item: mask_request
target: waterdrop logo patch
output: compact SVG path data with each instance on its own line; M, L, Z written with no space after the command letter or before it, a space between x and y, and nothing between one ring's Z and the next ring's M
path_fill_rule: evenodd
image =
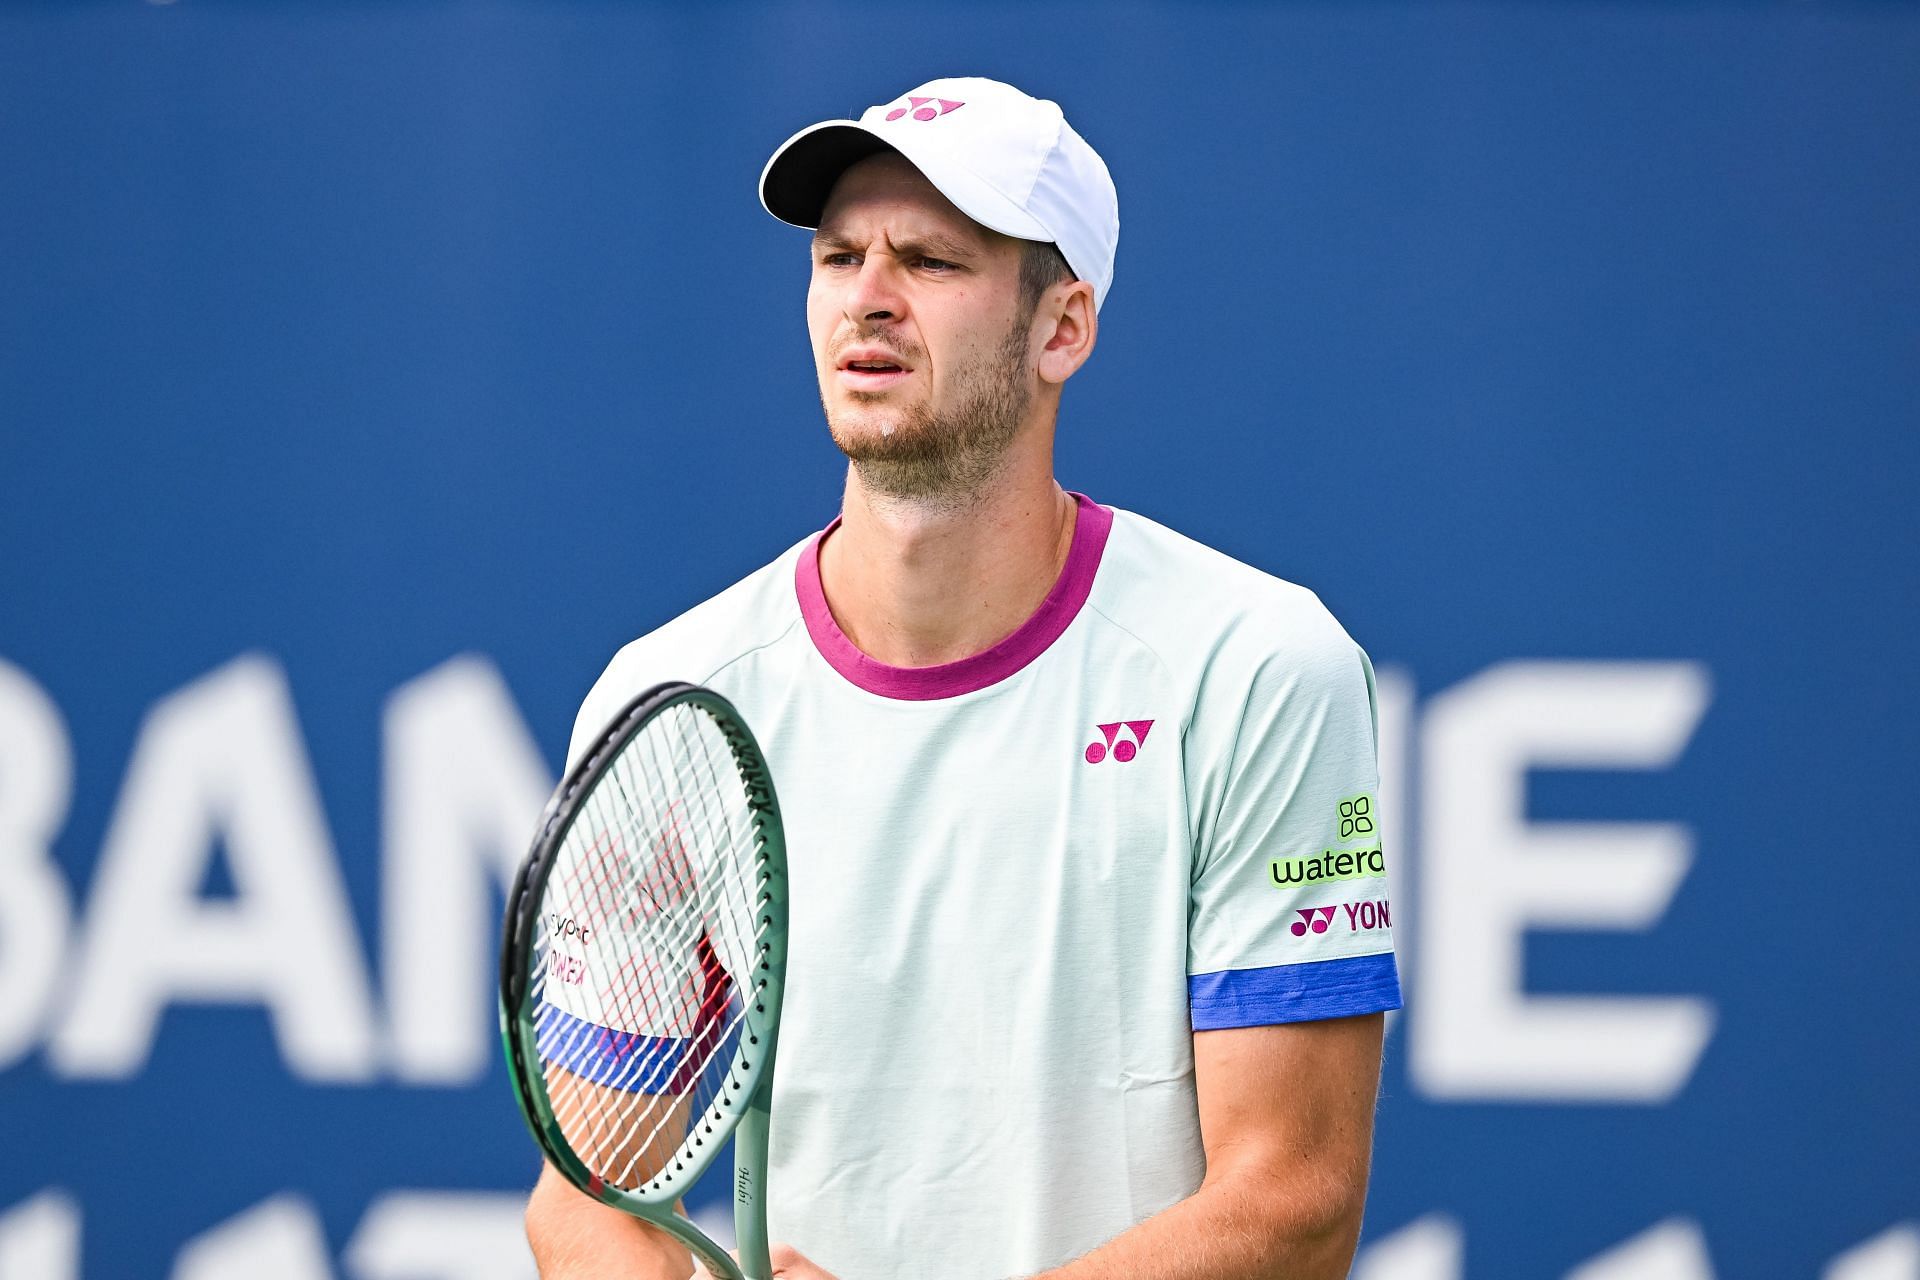
M1340 800L1338 806L1337 841L1345 841L1370 837L1376 830L1373 817L1373 800L1370 794L1365 793Z

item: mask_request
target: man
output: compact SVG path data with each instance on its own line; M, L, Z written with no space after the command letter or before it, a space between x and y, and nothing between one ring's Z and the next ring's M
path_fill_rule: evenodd
M840 519L740 584L622 650L582 707L575 752L638 689L670 677L708 684L736 701L763 744L779 786L791 853L789 984L773 1103L770 1223L782 1277L1128 1280L1344 1277L1360 1230L1385 1011L1400 1004L1372 800L1377 781L1368 660L1311 594L1055 484L1051 451L1062 388L1093 352L1118 237L1117 201L1105 165L1053 106L986 79L950 79L788 140L761 176L768 211L815 232L807 317L828 424L850 464ZM544 1275L685 1278L689 1256L652 1230L578 1194L549 1168L529 1202L529 1232ZM1176 337L1182 362L1207 359L1188 323Z

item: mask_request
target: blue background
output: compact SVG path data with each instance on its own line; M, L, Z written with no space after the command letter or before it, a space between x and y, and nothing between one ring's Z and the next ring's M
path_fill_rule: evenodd
M249 649L284 666L369 959L377 944L380 708L394 688L460 652L491 659L556 770L578 698L614 648L756 567L834 513L842 464L821 426L802 319L806 238L758 209L753 180L786 134L945 74L992 74L1059 101L1116 174L1124 234L1097 355L1067 395L1058 456L1062 480L1316 589L1381 665L1409 674L1423 698L1507 658L1695 661L1712 675L1714 700L1671 771L1536 775L1532 817L1686 822L1698 841L1693 871L1650 933L1534 935L1527 980L1538 991L1689 992L1716 1003L1719 1026L1688 1086L1667 1106L1460 1103L1422 1096L1395 1032L1381 1111L1369 1237L1437 1209L1464 1223L1472 1276L1554 1276L1669 1214L1698 1220L1722 1276L1796 1276L1920 1208L1915 843L1906 820L1920 721L1912 638L1920 618L1920 9L1904 4L764 4L177 2L0 8L0 655L39 681L70 724L77 773L56 853L80 911L142 716L158 699ZM179 1007L168 1013L145 1069L126 1082L63 1080L37 1052L0 1073L0 1208L57 1185L85 1207L87 1276L164 1277L181 1242L282 1187L311 1199L335 1248L387 1187L519 1188L534 1164L500 1068L466 1088L299 1084L282 1064L258 1008Z

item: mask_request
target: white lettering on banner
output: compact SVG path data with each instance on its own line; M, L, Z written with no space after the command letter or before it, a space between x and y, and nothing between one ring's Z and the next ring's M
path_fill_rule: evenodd
M178 1254L171 1280L321 1280L334 1280L324 1235L312 1206L302 1197L283 1193L257 1205L189 1242Z
M1525 778L1532 768L1655 769L1668 767L1686 745L1710 698L1705 669L1690 663L1515 662L1499 665L1440 694L1429 703L1421 737L1423 850L1418 902L1420 1006L1411 1031L1410 1066L1415 1083L1431 1097L1665 1103L1686 1083L1713 1031L1714 1007L1700 998L1530 996L1523 989L1524 932L1540 927L1647 930L1660 918L1691 862L1691 837L1684 827L1666 824L1528 823Z
M1714 1269L1699 1227L1694 1221L1681 1218L1670 1218L1571 1270L1565 1280L1715 1280Z
M51 856L52 843L67 814L72 788L72 754L66 726L56 706L36 682L14 665L0 659L0 994L0 1071L18 1061L37 1044L59 974L72 908L68 886Z
M535 1280L536 1271L525 1233L526 1193L391 1191L365 1212L344 1257L353 1280Z
M379 1047L362 951L282 672L269 657L244 656L156 704L142 727L93 879L85 930L71 929L68 888L48 848L69 804L71 756L60 714L26 675L0 664L0 865L15 873L0 881L0 1068L24 1055L52 1021L49 1062L60 1075L127 1077L140 1071L170 1002L209 1001L265 1005L290 1072L317 1081L373 1079ZM1382 837L1389 846L1389 899L1402 903L1399 956L1412 1001L1410 1079L1430 1098L1661 1102L1685 1083L1712 1031L1713 1009L1700 998L1531 996L1522 989L1522 936L1531 927L1647 929L1662 915L1692 857L1687 830L1664 824L1527 823L1523 796L1529 767L1662 768L1682 751L1707 703L1707 676L1695 663L1522 663L1501 664L1433 698L1423 724L1409 673L1389 667L1377 679ZM463 654L395 690L383 713L381 909L386 1062L394 1078L417 1084L464 1084L484 1075L493 1053L488 1001L498 886L509 880L549 788L550 774L503 679L485 657ZM197 897L208 859L224 843L238 891L232 902ZM64 1009L45 1003L61 972L70 974L73 994Z
M498 941L496 891L510 883L554 781L497 669L482 657L457 657L396 690L386 706L384 720L382 955L393 1068L400 1079L415 1083L464 1083L481 1078L497 1050L489 991Z
M1349 1280L1462 1280L1464 1273L1464 1232L1458 1220L1446 1214L1430 1213L1377 1241L1370 1242L1359 1252Z
M1911 1224L1904 1224L1890 1229L1834 1258L1822 1273L1822 1280L1920 1280L1920 1229Z
M80 1280L81 1211L77 1203L63 1190L51 1188L0 1214L0 1280Z
M296 1075L315 1081L362 1080L374 1074L373 1014L363 959L284 676L273 660L252 654L238 658L158 703L143 724L95 873L71 1005L49 1044L49 1062L62 1075L121 1078L138 1074L150 1053L161 1013L172 1001L258 1002L267 1007L283 1058ZM233 901L206 901L196 896L217 837L223 839L236 892Z

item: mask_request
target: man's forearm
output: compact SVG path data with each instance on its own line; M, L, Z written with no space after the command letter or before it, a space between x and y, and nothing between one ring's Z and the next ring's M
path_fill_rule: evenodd
M1071 1263L1032 1280L1340 1280L1348 1274L1359 1235L1364 1197L1364 1174L1357 1190L1328 1181L1314 1188L1297 1179L1262 1178L1250 1172L1208 1181L1193 1195L1146 1220Z
M695 1270L690 1253L669 1235L581 1193L550 1166L546 1166L530 1198L526 1215L527 1235L541 1280L601 1280L611 1276L624 1280L686 1280Z

